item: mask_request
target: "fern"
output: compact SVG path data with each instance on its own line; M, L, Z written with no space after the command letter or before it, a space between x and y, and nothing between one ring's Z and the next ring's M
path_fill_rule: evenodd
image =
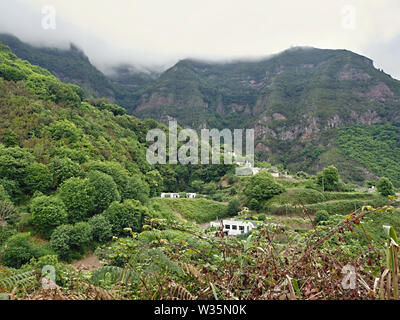
M35 271L33 270L34 271L30 271L13 275L5 277L0 277L0 289L11 290L18 285L22 285L24 286L30 284L31 284L37 279Z

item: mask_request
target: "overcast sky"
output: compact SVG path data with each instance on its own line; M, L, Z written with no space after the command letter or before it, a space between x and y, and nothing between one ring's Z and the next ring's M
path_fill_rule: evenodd
M161 65L168 66L180 59L189 57L218 60L264 56L282 51L292 46L310 46L322 48L347 49L372 58L376 66L400 80L400 0L211 0L0 0L0 32L12 33L22 40L38 45L67 47L69 42L73 42L83 49L95 65L104 70L104 66L123 62L144 66ZM52 5L56 11L55 29L48 29L50 21L45 6Z

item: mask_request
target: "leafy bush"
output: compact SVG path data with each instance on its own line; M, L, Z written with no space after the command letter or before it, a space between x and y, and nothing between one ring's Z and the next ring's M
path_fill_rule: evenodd
M64 203L60 199L56 197L41 196L33 199L30 206L30 210L32 214L32 223L36 228L44 237L48 238L51 234L54 229L58 226L64 224L68 221L68 217Z
M263 200L267 200L274 196L284 192L284 188L280 184L276 183L274 179L270 173L263 171L251 177L247 182L244 192L249 199L253 198L259 201Z
M136 200L132 200L128 199L121 203L115 201L110 205L108 209L104 211L103 215L110 223L112 227L113 234L118 235L124 235L124 228L131 228L135 232L139 232L141 231L145 216L149 213L147 208L140 204L140 202Z
M8 201L10 200L9 195L3 186L3 185L0 184L0 201Z
M0 224L14 223L17 218L17 211L15 207L12 202L8 201L0 201Z
M149 186L139 175L135 175L133 176L128 178L128 180L122 191L122 199L133 199L138 200L143 204L147 202L149 198L150 188L149 190Z
M120 195L117 186L112 177L102 172L98 171L91 171L88 175L89 182L91 187L93 191L93 195L94 213L100 213L107 209L113 201L120 201Z
M379 191L381 195L386 196L395 195L395 191L392 183L388 178L384 177L383 177L378 181L377 186L378 193Z
M92 231L93 240L100 243L105 243L111 240L112 234L112 226L105 216L101 215L96 215L94 216L88 220L88 222L91 227Z
M68 219L69 223L75 223L81 221L85 221L94 210L94 198L93 196L94 190L88 179L74 178L70 178L61 184L59 188L59 195L60 199L64 202L68 213Z
M51 236L50 243L52 249L58 254L59 258L63 260L68 261L71 259L72 254L70 246L71 242L71 236L73 228L72 225L61 225L56 228L53 232Z
M254 210L255 210L255 211L259 209L259 204L258 200L257 200L253 198L253 199L250 200L248 205L249 207L249 209Z
M317 224L324 221L328 221L330 216L328 212L325 210L318 210L315 215L313 220L315 224Z
M2 142L6 147L18 147L19 143L19 137L16 133L11 130L7 130L3 137Z
M37 190L45 193L49 191L53 185L53 178L52 174L48 168L48 167L43 164L39 163L34 163L27 167L26 174L24 181L27 188L30 193L32 193Z
M35 243L29 233L19 233L12 236L6 240L1 253L1 262L3 265L15 268L20 268L24 264L28 262L32 258L38 258L49 253L50 252L40 245Z
M229 202L229 204L226 209L227 215L233 217L231 216L236 216L237 214L240 210L240 201L238 199L234 198L233 200Z
M323 169L323 171L318 174L317 177L317 181L318 185L322 187L323 191L339 191L339 174L337 168L333 166L329 166L328 168Z
M92 230L89 224L85 222L80 222L73 225L68 224L57 227L54 231L51 236L50 243L52 249L59 255L60 259L70 262L73 259L79 259L81 255L85 253L92 242Z
M15 234L16 234L17 231L12 227L10 226L4 226L0 225L0 248L4 242L9 238Z
M99 171L111 176L118 187L118 191L121 192L126 187L128 180L129 173L121 164L117 162L105 161L90 161L84 165L91 171Z
M79 164L75 162L68 158L55 158L50 162L49 166L54 178L54 183L56 187L66 180L72 177L79 177L83 175L83 171Z

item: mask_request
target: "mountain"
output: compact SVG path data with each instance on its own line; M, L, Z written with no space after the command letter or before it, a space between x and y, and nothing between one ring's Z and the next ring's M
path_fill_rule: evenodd
M397 128L400 118L400 82L374 67L373 60L346 50L327 50L312 48L292 48L274 56L256 61L240 61L228 63L213 63L184 59L165 72L145 90L139 105L131 112L139 117L151 117L164 123L174 118L183 126L189 126L198 129L204 127L227 128L255 128L256 148L259 158L275 163L281 162L292 171L302 170L314 173L331 163L338 166L348 180L360 182L366 179L374 179L381 175L390 175L399 185L400 175L394 161L385 161L393 155L400 155L399 134ZM344 128L356 126L373 126L379 133L381 124L389 123L395 127L389 129L390 147L387 139L378 139L382 150L389 150L389 154L381 161L371 160L374 150L368 154L368 139L376 140L370 131L364 130L358 141L346 143L341 137L348 136ZM361 154L356 154L346 147L362 144Z
M400 187L400 173L397 167L397 160L400 155L399 113L400 103L400 82L375 67L371 59L346 50L331 50L302 47L292 48L281 53L259 60L219 63L187 59L181 61L161 74L144 73L125 65L115 67L111 75L105 76L93 66L85 55L74 47L66 51L28 46L10 36L0 36L0 40L10 45L14 52L32 63L44 66L59 78L82 86L87 96L104 96L126 108L128 112L140 118L151 118L166 124L171 120L177 120L181 126L196 128L255 128L257 158L275 164L282 163L288 170L314 173L331 164L336 165L342 173L344 180L360 183L367 179L375 179L381 176L389 176Z
M137 88L143 86L154 78L158 74L136 70L132 66L122 65L111 68L109 77L104 74L92 65L88 57L74 44L70 44L69 50L33 46L23 42L14 36L7 34L0 34L0 43L9 46L16 55L20 58L29 61L31 64L38 65L48 70L63 82L76 84L83 89L87 97L101 98L105 97L111 102L116 103L127 108L133 108L137 104L133 103L139 98L136 95Z

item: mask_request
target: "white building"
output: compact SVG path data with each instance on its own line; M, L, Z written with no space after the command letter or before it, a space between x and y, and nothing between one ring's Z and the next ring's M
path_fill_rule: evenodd
M246 233L256 228L251 222L247 222L235 220L222 220L223 228L223 232L227 233L227 235L232 236L234 236ZM221 227L221 222L212 222L211 221L210 226L215 227Z
M186 193L186 197L189 198L196 198L197 194L195 193Z
M161 193L161 198L177 198L181 197L179 195L179 193Z

